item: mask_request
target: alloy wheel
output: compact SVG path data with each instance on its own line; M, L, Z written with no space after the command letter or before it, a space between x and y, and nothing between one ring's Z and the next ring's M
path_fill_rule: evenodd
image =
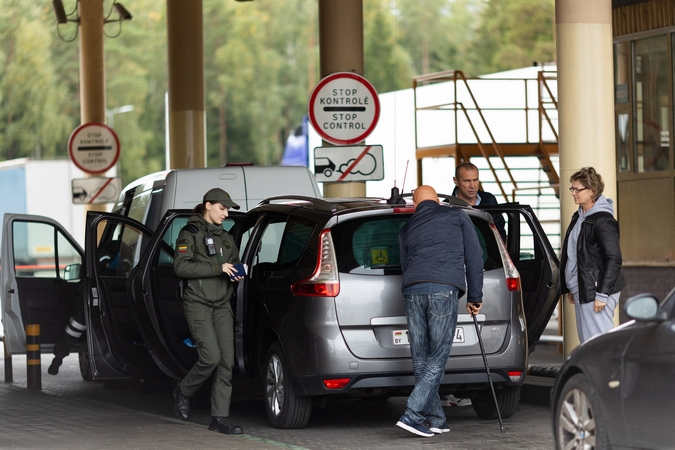
M590 400L582 390L576 388L569 391L563 400L559 410L558 425L558 441L563 449L578 449L588 450L596 448L596 424L595 417Z
M266 379L266 397L271 410L275 416L281 415L284 399L284 376L282 363L278 355L274 354L269 358Z

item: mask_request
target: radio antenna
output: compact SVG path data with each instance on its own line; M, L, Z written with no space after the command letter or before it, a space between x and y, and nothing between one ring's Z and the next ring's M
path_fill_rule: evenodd
M406 163L406 167L405 169L403 183L401 188L401 192L404 193L404 188L407 175L408 166L409 162L409 160L407 160Z

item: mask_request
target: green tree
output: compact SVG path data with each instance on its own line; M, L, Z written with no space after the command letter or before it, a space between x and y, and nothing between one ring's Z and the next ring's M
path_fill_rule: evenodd
M475 66L480 73L485 73L513 69L530 65L534 62L546 62L555 60L554 22L555 18L554 5L554 0L490 0L481 14L481 23L475 45Z
M380 93L409 88L411 83L411 59L407 51L397 43L395 16L390 9L388 0L365 0L364 5L364 60L365 66L364 75L375 88Z
M0 159L11 159L21 157L46 158L65 155L65 151L67 138L75 122L70 119L68 107L64 108L65 94L50 55L51 41L49 31L42 19L44 10L32 4L16 1L6 1L2 4L4 13L0 23L0 94L1 98L0 117Z
M213 69L209 69L208 77L209 95L209 111L220 118L218 129L227 130L226 152L209 150L209 160L252 161L258 164L277 164L280 160L285 140L291 130L296 127L305 111L308 94L309 59L309 21L316 20L316 4L310 0L280 0L273 2L259 2L221 6L229 18L216 29L223 30L223 35L210 56ZM216 148L222 149L222 144L216 144Z

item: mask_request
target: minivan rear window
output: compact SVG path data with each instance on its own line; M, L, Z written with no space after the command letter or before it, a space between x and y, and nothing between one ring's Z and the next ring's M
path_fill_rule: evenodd
M336 251L339 272L344 273L375 275L392 275L401 274L401 266L398 239L399 232L411 215L396 215L394 216L376 216L351 220L337 225L331 229L331 233ZM496 238L487 222L477 217L471 217L474 224L483 253L484 270L492 270L503 267Z

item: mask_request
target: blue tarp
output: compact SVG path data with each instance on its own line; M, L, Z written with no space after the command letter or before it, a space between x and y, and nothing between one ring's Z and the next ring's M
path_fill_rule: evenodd
M288 137L283 156L281 161L281 165L286 166L303 166L308 167L309 159L308 136L308 117L305 115L302 120L302 124L296 128L295 132Z

